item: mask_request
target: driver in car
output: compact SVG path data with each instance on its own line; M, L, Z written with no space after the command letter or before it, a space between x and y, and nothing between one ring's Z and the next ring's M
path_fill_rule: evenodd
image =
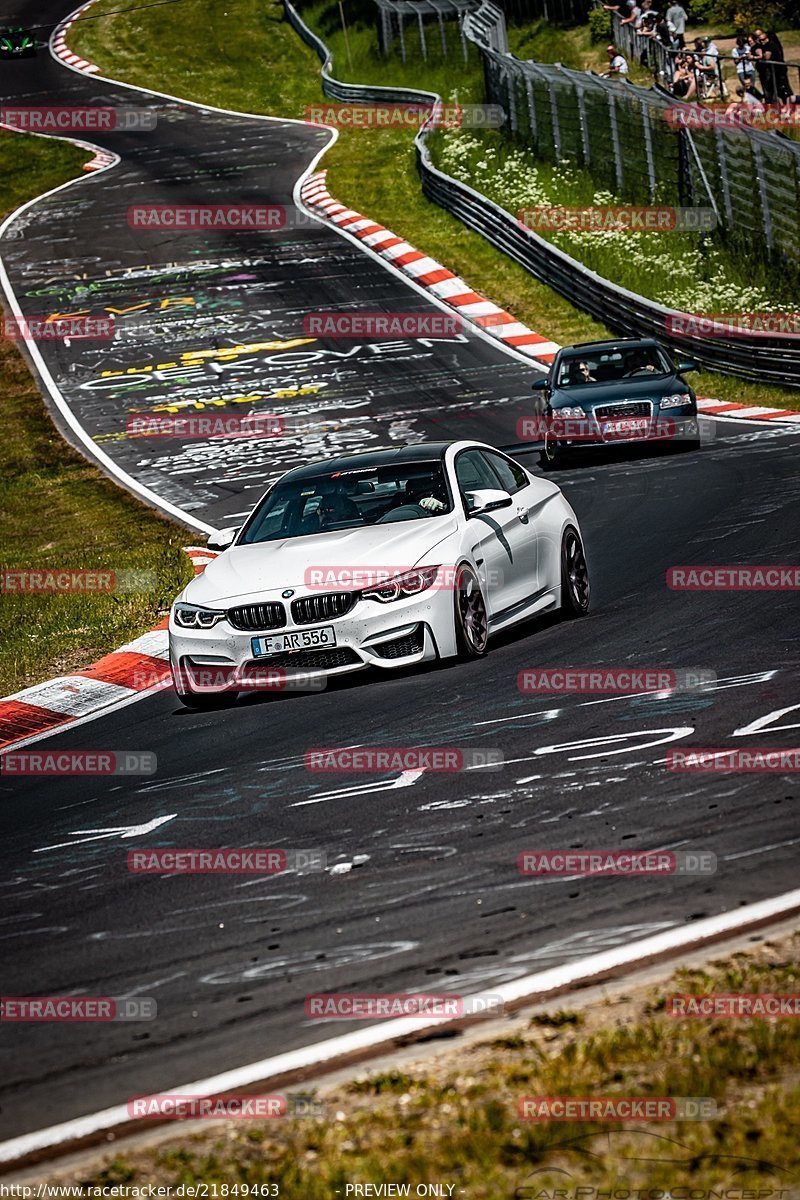
M404 504L415 504L432 514L446 510L447 502L435 494L438 490L441 494L442 487L433 477L424 478L409 479L406 485Z
M650 373L656 372L658 368L646 351L639 351L628 358L627 369L627 375L643 372Z

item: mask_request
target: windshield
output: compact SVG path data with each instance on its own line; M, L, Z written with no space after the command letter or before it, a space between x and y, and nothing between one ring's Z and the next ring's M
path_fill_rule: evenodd
M591 353L565 355L560 361L557 380L557 387L571 387L586 384L611 382L628 378L670 375L674 370L662 351L656 346L640 346L627 349L618 348Z
M246 524L238 544L251 544L409 520L423 520L452 511L452 501L441 462L427 461L359 468L351 471L335 471L314 476L282 480L267 494Z

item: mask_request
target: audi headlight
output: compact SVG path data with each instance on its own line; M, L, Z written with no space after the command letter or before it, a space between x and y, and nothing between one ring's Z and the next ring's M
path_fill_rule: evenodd
M383 603L389 603L405 597L417 595L431 587L436 580L439 569L437 565L407 572L380 585L362 590L360 594L362 599L373 599Z
M685 406L691 403L691 394L676 394L660 398L660 408L669 408Z
M182 628L191 629L210 629L226 616L225 611L204 608L180 602L174 605L173 612L175 623Z
M581 406L567 406L553 410L553 418L576 419L581 419L586 416L585 412Z

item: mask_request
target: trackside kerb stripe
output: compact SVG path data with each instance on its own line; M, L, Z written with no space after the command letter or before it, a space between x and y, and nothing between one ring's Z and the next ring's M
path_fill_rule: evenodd
M576 985L585 986L599 979L618 976L626 969L719 939L749 927L774 922L800 910L800 889L686 925L495 987L491 991L507 1005L544 1000L554 994L563 994ZM293 1051L265 1059L169 1090L166 1095L218 1096L302 1071L304 1081L310 1077L310 1069L358 1055L363 1059L381 1048L389 1049L398 1040L434 1027L452 1023L452 1019L432 1017L387 1021ZM125 1103L0 1143L0 1162L13 1162L46 1149L52 1149L115 1127L133 1124Z
M0 700L0 749L6 750L18 742L59 730L78 719L114 708L118 704L171 686L168 651L167 619L162 619L154 629L88 666L65 676L43 682ZM200 547L190 547L185 549L193 564L195 577L203 572L216 553Z
M338 204L326 189L324 171L308 177L300 187L301 198L312 210L359 239L445 302L467 322L475 317L497 317L498 324L481 324L481 328L490 336L513 347L541 363L550 363L560 346L515 322L514 318L485 297L473 291L467 284L430 257L420 252L404 240L362 214ZM445 294L432 286L445 281L452 285ZM507 324L515 324L513 335L509 336L503 330ZM530 335L531 341L524 340Z

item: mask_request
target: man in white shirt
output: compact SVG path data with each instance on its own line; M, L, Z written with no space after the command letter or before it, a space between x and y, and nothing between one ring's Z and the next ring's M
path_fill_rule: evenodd
M628 65L626 60L622 54L618 52L615 46L609 45L607 48L607 53L609 57L609 68L607 74L612 77L618 77L627 75L628 71Z
M668 22L672 25L677 47L681 49L685 48L685 37L686 23L688 18L685 10L678 0L674 1L667 10L666 17Z

